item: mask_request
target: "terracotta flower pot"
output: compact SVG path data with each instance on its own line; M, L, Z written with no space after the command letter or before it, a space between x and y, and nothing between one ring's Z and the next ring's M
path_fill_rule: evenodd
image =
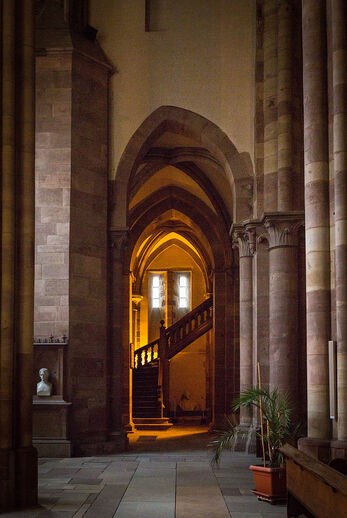
M254 482L256 487L252 492L257 495L259 499L263 499L272 503L285 500L287 495L286 484L286 472L284 468L274 468L250 465L250 468L253 473Z

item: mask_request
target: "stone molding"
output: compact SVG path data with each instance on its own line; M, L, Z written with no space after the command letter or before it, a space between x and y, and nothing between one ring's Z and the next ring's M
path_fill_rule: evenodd
M67 336L65 334L60 337L55 336L51 334L49 337L34 337L33 341L34 345L46 345L44 344L54 345L58 344L59 345L64 345L68 344L69 340Z

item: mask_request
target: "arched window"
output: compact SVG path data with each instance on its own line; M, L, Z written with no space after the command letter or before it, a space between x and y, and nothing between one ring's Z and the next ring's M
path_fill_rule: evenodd
M180 273L179 276L178 282L179 286L179 294L178 307L181 308L189 308L189 298L190 300L189 291L189 275Z
M152 308L160 308L160 279L159 275L153 275L152 280Z

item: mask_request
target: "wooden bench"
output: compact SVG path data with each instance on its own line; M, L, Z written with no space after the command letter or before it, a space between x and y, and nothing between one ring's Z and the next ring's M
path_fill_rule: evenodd
M346 518L347 514L347 476L346 476L325 464L307 455L286 443L280 450L286 457L287 486L288 496L288 517L293 517L306 516L309 518Z

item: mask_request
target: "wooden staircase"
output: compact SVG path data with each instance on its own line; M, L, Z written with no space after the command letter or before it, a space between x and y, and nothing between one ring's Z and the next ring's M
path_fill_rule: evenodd
M133 374L133 418L161 418L161 412L160 395L158 392L158 382L159 360L154 360L154 361L146 365L142 368L134 369Z
M171 426L167 414L169 395L169 361L191 343L208 331L213 325L213 302L212 296L183 317L169 328L165 328L162 320L160 331L160 338L134 351L133 366L133 421L137 429L164 429Z
M165 430L172 426L168 418L162 418L162 407L160 395L160 387L158 387L159 364L159 360L154 360L142 368L133 370L133 421L137 430Z

